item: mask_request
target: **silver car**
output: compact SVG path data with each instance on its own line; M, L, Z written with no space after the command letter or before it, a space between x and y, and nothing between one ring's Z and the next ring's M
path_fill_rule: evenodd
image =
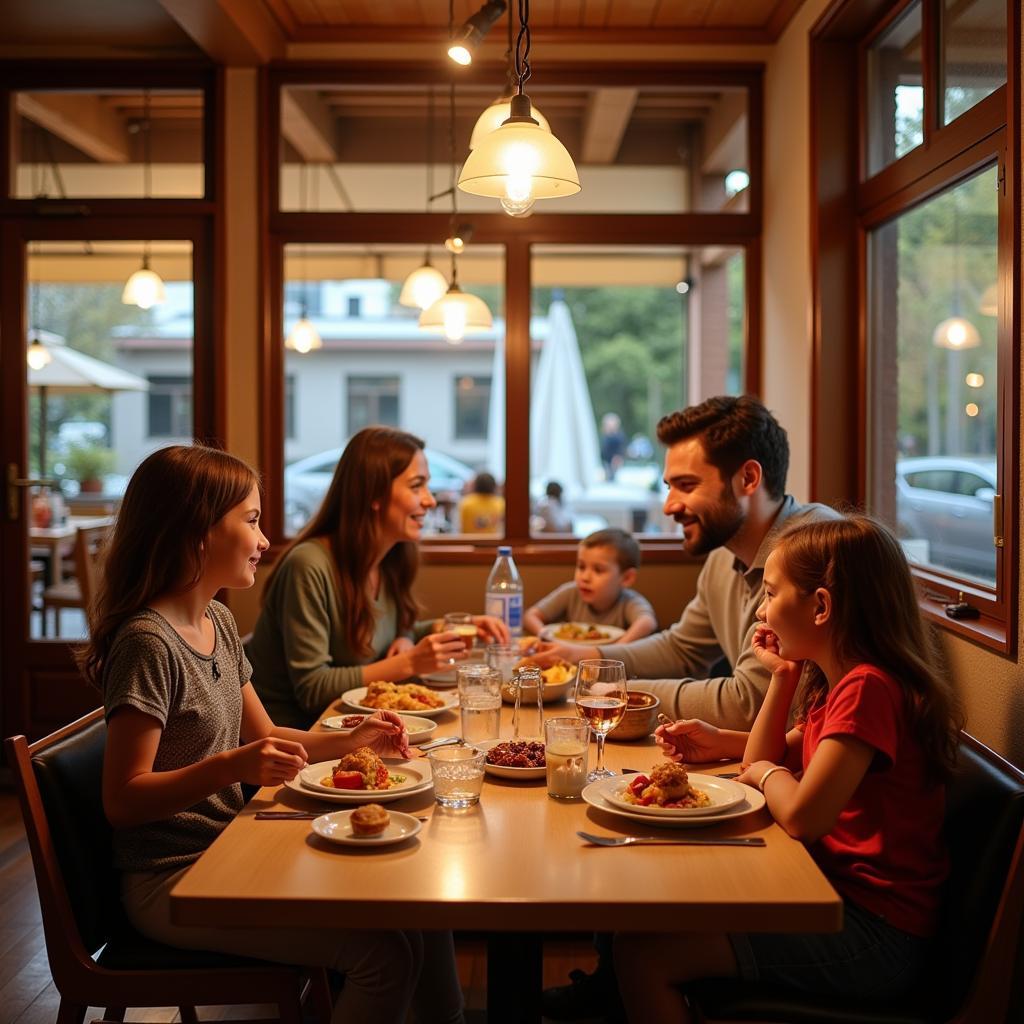
M938 567L966 573L988 581L995 581L996 551L993 542L993 497L998 491L995 459L944 456L898 459L896 467L897 518L900 537L907 541L926 541L928 550L918 559Z

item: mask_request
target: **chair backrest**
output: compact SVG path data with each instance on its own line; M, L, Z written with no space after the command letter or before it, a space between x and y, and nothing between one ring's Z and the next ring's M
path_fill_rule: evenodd
M87 609L94 593L97 577L97 562L100 549L110 531L109 526L92 526L77 528L74 549L74 559L82 604Z
M60 988L59 970L69 956L78 960L93 953L119 931L124 918L120 900L119 879L113 865L111 831L102 807L102 766L107 728L101 708L30 747L23 735L5 740L8 763L13 770L30 846L42 910L43 924L54 979Z
M1011 983L1024 905L1024 774L969 735L962 734L956 773L948 788L945 834L952 863L938 940L935 944L930 986L943 1020L952 1008L975 1005L966 1020L1003 1020Z

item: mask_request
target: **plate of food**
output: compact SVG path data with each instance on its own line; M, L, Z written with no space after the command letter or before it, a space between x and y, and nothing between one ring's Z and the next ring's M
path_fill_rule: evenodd
M540 672L544 681L542 695L542 703L550 703L565 699L575 679L576 668L567 661L559 661ZM502 698L506 703L515 704L516 684L511 680L502 684ZM535 687L529 686L523 688L523 699L529 701L535 700ZM529 658L521 664L530 665Z
M745 799L747 788L736 782L705 774L689 773L681 764L665 761L656 765L647 773L634 774L620 780L618 786L608 788L604 793L605 798L618 807L638 814L657 817L685 817L721 814L736 806Z
M394 811L389 812L377 804L367 804L354 809L331 812L314 819L311 824L313 831L322 838L333 843L356 846L380 846L403 842L419 833L422 823L411 815Z
M342 695L342 703L359 711L392 710L398 712L410 712L423 717L434 717L458 706L457 694L438 694L423 685L414 683L372 682L369 686L352 689Z
M457 682L456 673L458 668L465 665L475 663L480 664L485 662L486 658L485 650L481 648L476 648L468 652L466 659L458 660L453 667L429 673L422 674L419 678L434 688L454 687Z
M743 799L728 809L712 814L660 816L641 812L641 808L611 801L608 794L623 790L625 778L620 776L596 781L586 786L582 794L583 800L596 809L636 822L641 822L648 826L671 827L699 827L715 825L762 809L765 805L765 798L758 790L742 785ZM713 776L690 776L701 780L717 778ZM717 779L718 783L732 781Z
M490 740L474 744L478 749L488 751L484 767L485 773L493 776L521 781L543 779L546 775L544 752L544 743L538 740Z
M301 770L295 778L286 783L288 787L309 796L313 795L342 803L388 802L429 789L432 784L429 760L408 761L393 759L381 759L370 747L361 747L337 760L314 763Z
M424 742L434 734L438 727L437 723L427 719L411 715L399 714L405 724L410 744L419 744ZM368 716L365 712L347 715L332 715L322 720L320 724L323 728L348 734Z
M609 625L599 625L577 622L560 622L548 624L540 633L540 638L544 641L570 643L588 645L597 645L612 643L625 633L624 629Z

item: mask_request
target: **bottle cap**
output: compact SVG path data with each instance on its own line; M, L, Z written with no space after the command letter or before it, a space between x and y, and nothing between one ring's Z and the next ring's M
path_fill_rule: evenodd
M497 550L499 555L511 555L512 551L511 546L499 546Z

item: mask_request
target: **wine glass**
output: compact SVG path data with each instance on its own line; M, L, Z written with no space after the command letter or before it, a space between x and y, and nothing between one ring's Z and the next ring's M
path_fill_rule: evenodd
M578 667L574 695L577 714L588 722L597 739L597 759L595 767L586 777L590 783L616 774L604 767L604 745L607 734L619 724L627 708L627 684L624 662L606 659L581 660Z

